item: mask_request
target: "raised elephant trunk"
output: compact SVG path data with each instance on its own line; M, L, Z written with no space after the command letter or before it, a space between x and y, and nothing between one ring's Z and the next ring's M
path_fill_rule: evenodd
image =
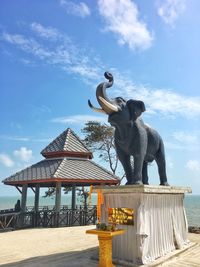
M119 108L114 101L109 100L109 99L106 94L106 89L112 86L113 84L113 77L111 73L107 72L105 72L104 75L107 80L108 78L108 82L104 82L98 85L96 91L96 97L98 102L101 107L102 108L95 108L91 103L89 99L88 102L89 105L94 111L101 112L108 114L108 115L119 110Z

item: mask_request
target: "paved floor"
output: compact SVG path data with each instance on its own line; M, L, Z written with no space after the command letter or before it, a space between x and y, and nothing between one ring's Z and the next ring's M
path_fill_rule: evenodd
M200 267L200 244L198 244L193 247L189 249L183 253L178 256L176 256L171 259L170 259L161 265L162 266L167 267Z
M92 267L97 265L94 260L94 264L90 259L93 252L94 254L94 250L98 245L98 241L95 235L86 235L85 232L88 229L94 228L94 226L79 227L55 228L46 228L22 230L7 232L0 232L0 266L3 267L73 267L84 266Z
M97 267L98 265L97 261L91 259L91 256L97 254L97 246L98 244L96 236L90 235L85 235L86 228L87 229L93 228L93 226L85 227L60 228L54 229L35 229L15 231L14 232L0 233L0 266L3 267L87 267ZM190 241L195 242L194 246L182 253L174 255L172 258L164 260L163 262L157 261L148 266L155 267L165 266L168 267L200 267L200 235L196 234L189 234Z

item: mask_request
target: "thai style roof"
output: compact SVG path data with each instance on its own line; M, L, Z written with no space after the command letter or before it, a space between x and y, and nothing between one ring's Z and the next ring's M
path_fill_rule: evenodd
M97 185L103 184L104 185L115 185L119 183L119 178L104 168L92 161L92 153L72 130L69 128L51 142L47 147L43 149L41 153L45 158L39 162L12 175L4 180L3 179L3 183L9 185L22 186L23 184L27 184L31 187L39 183L41 187L46 187L55 186L55 182L61 181L63 186L70 186L74 184L78 186L86 185L87 186L92 184Z
M41 151L41 154L46 158L58 156L77 156L79 155L80 157L93 158L92 153L85 145L75 133L69 128L66 129L68 130L66 130L62 133L47 146Z
M88 159L72 158L65 158L60 159L46 159L39 162L9 177L3 181L5 185L6 184L20 186L21 184L28 183L30 186L40 182L40 186L53 186L54 182L61 181L63 185L73 185L71 184L85 185L96 184L94 185L103 184L118 184L118 178L105 169L101 167L92 161Z

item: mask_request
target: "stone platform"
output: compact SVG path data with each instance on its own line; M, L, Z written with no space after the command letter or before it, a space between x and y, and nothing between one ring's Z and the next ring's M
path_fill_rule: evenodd
M163 186L133 185L128 186L102 187L100 188L104 198L104 203L102 206L102 222L108 223L111 210L132 210L133 216L133 225L123 224L118 225L119 228L125 230L125 234L121 236L117 237L113 240L113 257L116 262L125 264L135 265L148 264L159 258L171 253L177 249L183 249L190 245L187 236L187 228L188 230L187 220L183 203L184 195L186 193L191 193L191 188L187 187Z

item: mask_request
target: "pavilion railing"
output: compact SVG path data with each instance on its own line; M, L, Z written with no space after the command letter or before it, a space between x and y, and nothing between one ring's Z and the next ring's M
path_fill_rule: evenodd
M97 219L96 210L96 206L82 207L84 206L78 206L74 209L66 206L62 206L59 212L56 212L54 208L48 207L42 207L37 211L32 210L34 209L29 209L25 212L19 212L0 214L0 229L4 229L4 230L8 228L13 229L31 228L38 227L58 227L79 226L95 224Z
M47 205L45 206L39 206L38 209L39 211L50 210L55 210L55 205ZM60 208L61 211L71 209L71 205L61 205ZM26 209L27 212L34 211L34 206L27 206ZM75 209L82 209L80 210L84 209L84 206L83 205L76 205ZM90 206L88 206L86 207L90 209L96 206L92 205Z

